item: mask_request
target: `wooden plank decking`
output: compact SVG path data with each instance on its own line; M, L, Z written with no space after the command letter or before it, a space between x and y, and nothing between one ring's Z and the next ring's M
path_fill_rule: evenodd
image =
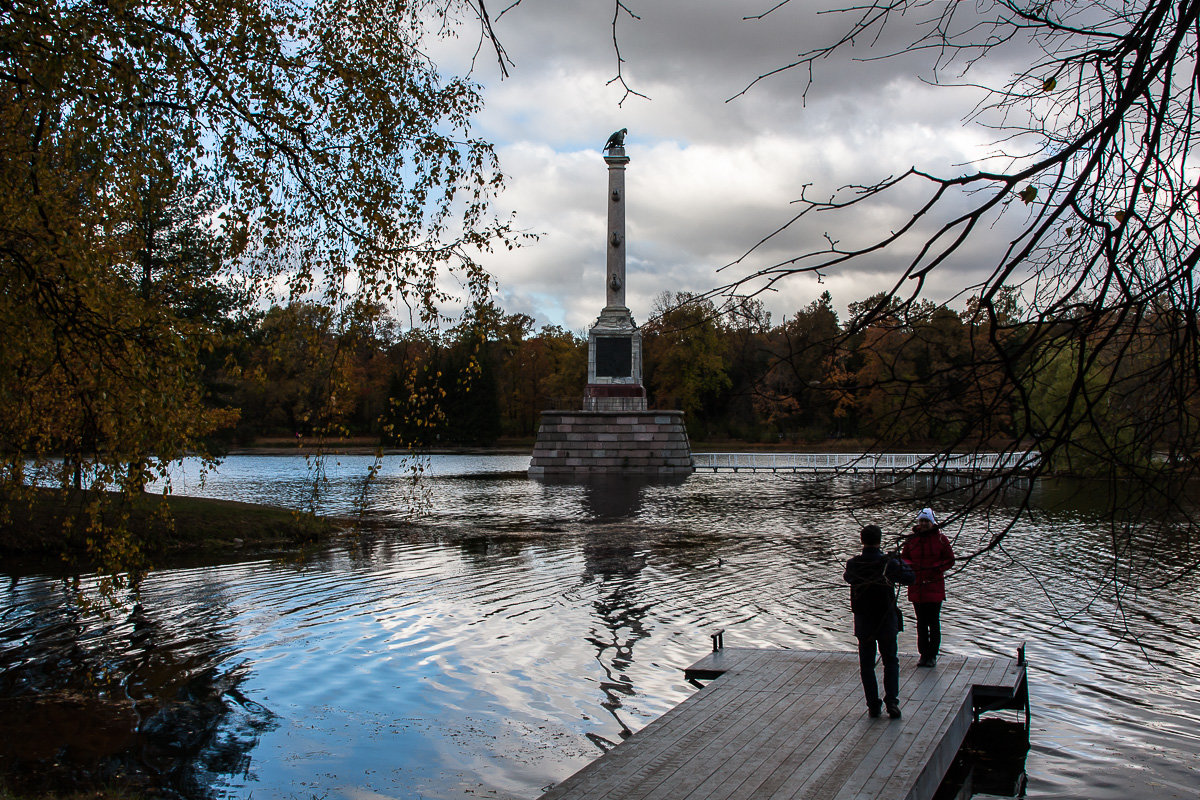
M973 718L976 691L994 706L1019 707L1025 696L1025 668L1016 659L942 656L935 669L917 669L915 656L901 656L901 720L867 717L855 653L727 648L708 655L686 671L690 678L716 678L711 683L585 768L542 795L542 800L784 800L850 799L925 800L932 797L960 747Z

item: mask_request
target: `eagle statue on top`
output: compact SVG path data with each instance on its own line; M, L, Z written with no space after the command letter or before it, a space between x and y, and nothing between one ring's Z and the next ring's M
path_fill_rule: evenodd
M624 145L624 140L627 133L627 128L623 128L610 135L603 149L605 151L618 147L623 149Z

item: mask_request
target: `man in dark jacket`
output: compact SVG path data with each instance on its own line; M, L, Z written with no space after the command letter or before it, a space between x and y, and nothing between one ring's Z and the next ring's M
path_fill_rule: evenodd
M891 719L902 715L899 704L899 669L897 635L900 628L900 613L896 605L894 584L911 584L914 578L912 570L900 559L881 550L882 531L877 525L867 525L859 533L864 552L848 561L844 575L851 588L851 604L854 620L854 633L858 641L861 678L870 717L879 717L884 704ZM876 650L877 646L884 673L884 697L881 705L875 671Z

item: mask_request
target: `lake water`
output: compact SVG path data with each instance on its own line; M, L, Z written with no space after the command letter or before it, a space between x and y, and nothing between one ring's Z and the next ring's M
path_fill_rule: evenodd
M369 494L361 490L368 457L331 458L320 473L296 456L235 456L202 481L191 463L173 478L174 492L303 507L314 499L320 511L345 515L364 505L368 530L309 552L155 571L146 579L139 604L112 611L80 607L59 577L22 574L0 598L0 769L41 788L131 776L189 798L534 798L694 692L681 671L710 648L709 633L724 627L726 645L850 650L854 645L841 566L857 549L856 531L868 521L903 531L935 486L922 479L887 486L869 476L697 474L676 485L621 482L549 485L524 478L528 456L434 456L416 484L405 464L386 462ZM1167 535L1126 555L1140 566L1131 573L1112 559L1108 524L1090 513L1090 501L1062 486L1033 486L1035 514L1020 519L1003 544L952 573L943 618L945 653L1010 655L1027 642L1033 717L1026 757L1027 796L1045 798L1200 798L1200 574L1176 572L1183 554ZM1014 509L1001 497L989 515L976 514L948 530L960 555L978 550ZM901 651L915 652L914 625L901 634ZM938 499L938 511L950 512L954 494Z

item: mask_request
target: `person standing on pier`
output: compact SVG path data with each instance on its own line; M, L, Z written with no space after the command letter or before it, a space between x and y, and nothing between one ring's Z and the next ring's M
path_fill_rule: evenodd
M848 560L843 579L850 584L851 605L858 648L861 678L870 717L879 717L884 705L890 718L899 718L901 714L899 702L899 667L897 638L902 618L896 603L895 584L908 585L914 580L913 571L895 554L886 554L881 550L882 531L878 525L866 525L860 532L862 553ZM884 696L881 704L875 672L876 648L883 664L884 680Z
M940 648L940 610L945 597L944 573L954 565L955 557L949 541L938 526L932 508L923 508L918 514L912 535L906 538L902 550L902 558L911 565L915 575L915 581L908 587L908 596L913 605L916 618L918 652L920 657L918 667L935 667Z

